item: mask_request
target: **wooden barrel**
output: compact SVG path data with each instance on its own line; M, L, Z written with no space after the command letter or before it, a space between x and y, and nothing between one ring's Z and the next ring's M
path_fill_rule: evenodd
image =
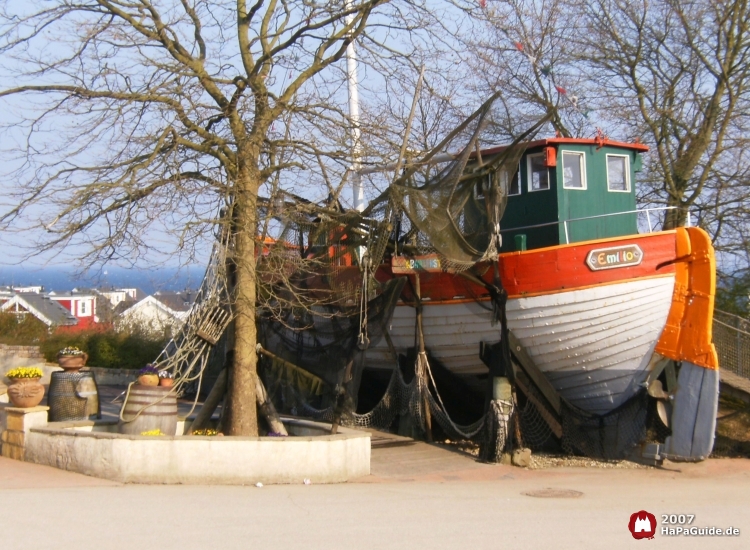
M121 412L121 419L118 425L118 431L123 434L138 435L148 431L159 430L165 435L176 435L177 413L177 406L175 393L170 393L170 388L155 386L145 386L134 384L131 388Z

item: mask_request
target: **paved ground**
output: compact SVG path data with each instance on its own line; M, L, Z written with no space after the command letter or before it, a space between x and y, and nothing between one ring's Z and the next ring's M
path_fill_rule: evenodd
M243 549L256 548L271 549L470 548L674 548L747 548L750 540L750 460L713 460L698 464L668 464L666 468L631 470L564 468L536 471L478 463L465 455L421 442L412 445L373 448L372 475L348 484L250 487L124 485L30 464L0 458L0 549L189 549L196 548ZM694 526L740 527L739 538L669 538L658 535L654 541L634 541L626 527L631 514L645 508L661 519L661 514L695 514ZM523 494L544 489L581 492L577 498L535 498Z
M668 464L662 469L606 469L556 468L532 471L507 466L483 464L460 452L424 443L392 446L374 436L371 475L347 484L250 487L125 485L41 466L0 458L0 550L75 549L161 549L238 548L289 549L472 548L577 548L745 548L750 546L750 460L712 460L698 464ZM740 537L668 538L658 533L654 541L635 541L626 528L631 513L646 509L661 519L661 514L695 514L694 527L739 527ZM104 418L115 418L120 405L111 401L123 388L107 387L102 393ZM524 494L549 489L559 492L557 498L536 498Z

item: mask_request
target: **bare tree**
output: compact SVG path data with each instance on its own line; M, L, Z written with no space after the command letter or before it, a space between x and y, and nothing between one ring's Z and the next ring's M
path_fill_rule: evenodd
M649 172L651 182L669 206L678 207L666 217L665 228L685 225L688 210L696 205L707 214L705 225L713 227L714 238L719 236L732 217L723 215L737 209L747 213L747 118L750 77L750 7L745 0L697 0L685 3L674 0L643 1L593 0L584 2L578 16L585 20L586 32L581 35L582 60L587 63L601 97L600 106L633 138L639 138L653 147ZM729 180L744 188L739 197L726 187Z
M586 101L587 79L577 59L574 41L580 30L570 12L570 0L508 0L501 2L457 2L476 22L472 33L467 39L465 58L473 77L470 81L476 93L503 91L494 116L495 139L511 140L538 118L540 112L552 111L551 129L564 137L579 136L593 130Z
M5 176L16 183L0 217L4 231L46 229L45 236L32 243L32 254L74 244L87 265L116 260L137 261L140 257L177 250L190 257L208 232L231 231L236 280L233 299L235 352L230 397L228 434L257 435L255 398L257 277L256 272L259 194L286 187L298 194L334 187L324 168L344 174L352 159L345 146L352 123L346 112L344 56L348 44L358 38L370 60L370 70L382 69L376 54L409 58L409 40L394 40L401 31L416 32L430 13L420 1L350 0L324 3L305 0L236 1L202 0L56 0L52 2L2 3L0 38L4 89L0 90L7 112L5 158L12 171Z
M697 222L711 234L716 248L723 253L723 269L742 272L749 264L750 166L747 113L750 108L750 14L747 2L696 0L690 2L601 0L510 0L502 2L456 2L479 23L468 48L475 84L481 89L503 89L503 112L496 113L495 126L500 136L510 137L534 109L555 107L556 113L551 125L561 136L591 136L600 125L610 138L644 142L652 148L640 175L639 201L676 207L665 216L665 229L686 224L688 209L698 213Z

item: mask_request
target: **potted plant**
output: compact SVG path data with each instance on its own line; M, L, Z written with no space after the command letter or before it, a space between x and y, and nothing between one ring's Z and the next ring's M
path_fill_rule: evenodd
M138 375L137 381L140 385L149 386L159 386L159 371L151 364L147 364L146 366L139 370Z
M174 385L174 378L172 373L166 370L163 370L158 372L159 380L159 386L170 388Z
M44 386L40 383L43 373L40 368L32 367L21 367L10 370L6 373L6 377L12 382L8 387L7 393L11 402L15 407L24 408L35 407L41 402L44 395Z
M57 357L58 364L64 371L73 373L78 372L81 368L85 366L88 356L85 352L74 346L64 348L58 352Z

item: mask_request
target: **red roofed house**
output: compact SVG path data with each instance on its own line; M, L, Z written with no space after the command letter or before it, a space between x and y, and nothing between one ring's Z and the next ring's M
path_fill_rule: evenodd
M51 292L46 295L49 299L53 300L66 309L78 320L77 324L73 326L67 327L67 330L77 331L95 329L98 322L96 315L96 296L94 292L74 289L73 291L65 292Z

